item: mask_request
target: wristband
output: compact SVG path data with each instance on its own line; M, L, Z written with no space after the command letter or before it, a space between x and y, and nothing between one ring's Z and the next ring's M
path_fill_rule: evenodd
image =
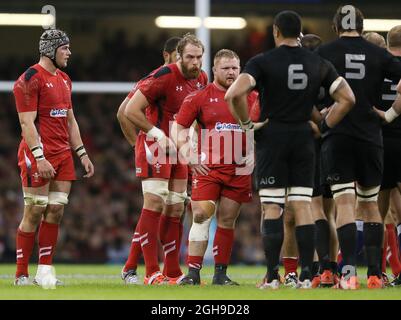
M158 128L154 126L147 132L147 137L154 139L152 138L155 138L157 142L158 141L164 138L165 136L164 132Z
M77 155L80 159L84 156L88 154L87 153L84 147L84 145L82 145L78 146L75 150L75 151Z
M251 120L251 119L247 118L249 119L244 122L243 123L240 119L240 124L242 129L245 130L250 130L254 128L254 124Z
M393 121L393 120L399 116L399 114L395 111L393 107L392 107L386 111L384 115L385 117L386 122L389 123Z
M36 160L43 160L45 158L44 155L42 147L39 144L38 146L34 146L31 150L31 151L33 155Z

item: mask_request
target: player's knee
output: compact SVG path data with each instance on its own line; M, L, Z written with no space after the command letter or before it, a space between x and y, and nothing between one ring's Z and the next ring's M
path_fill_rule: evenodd
M265 219L277 218L281 216L284 210L285 204L285 200L286 192L285 188L271 188L267 189L263 189L259 190L259 194L262 207L262 213Z
M40 223L42 219L42 217L45 211L45 208L41 207L31 207L31 209L30 210L26 210L24 214L24 220L31 226L38 226Z
M205 216L200 216L202 215L196 216L194 214L193 222L189 233L188 240L191 241L207 241L209 238L209 229L212 218L213 217L206 218L205 220Z
M355 187L353 182L349 182L351 183L337 184L335 184L330 186L333 195L333 199L336 200L341 196L345 195L349 195L354 196L355 194Z
M167 205L166 205L164 213L167 216L172 217L176 217L180 218L183 215L184 211L184 203L177 203L179 204Z
M194 213L193 216L193 223L196 223L201 224L208 220L211 217L205 213L201 212L203 213Z
M373 187L367 188L360 188L358 185L357 188L357 200L362 203L368 202L371 203L377 203L379 191L380 191L380 186Z
M235 216L226 216L222 217L219 217L218 220L218 224L220 227L230 229L235 227L236 218L238 218Z
M63 216L64 209L64 205L59 205L49 204L47 208L45 216L45 220L50 223L58 224L60 223Z
M43 212L44 211L49 201L49 197L44 195L39 195L28 193L24 193L24 202L25 206L32 206L39 207L43 208Z

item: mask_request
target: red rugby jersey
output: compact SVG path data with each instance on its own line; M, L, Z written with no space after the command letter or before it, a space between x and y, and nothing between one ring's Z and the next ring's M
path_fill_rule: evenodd
M40 138L45 156L53 156L70 149L67 116L68 110L72 109L71 92L71 81L67 74L57 69L55 76L38 64L35 64L22 74L15 83L13 91L16 103L16 108L18 113L25 112L37 111L36 125ZM23 138L21 144L26 144Z
M175 63L162 67L139 83L137 87L147 99L149 103L146 113L147 119L154 125L164 131L165 135L169 135L169 122L174 120L176 115L178 112L182 102L187 95L204 87L207 83L207 75L203 70L196 79L187 79L182 75Z
M230 112L228 105L224 99L226 91L219 88L213 83L211 83L202 90L194 93L186 97L176 118L177 123L187 128L190 127L195 119L198 123L198 151L206 151L203 157L204 163L211 167L217 167L235 164L235 151L239 160L244 155L246 145L245 142L245 136L240 126ZM257 91L252 91L248 96L248 109L253 116L258 116L259 102ZM220 146L213 142L215 138L215 142L220 138ZM232 158L231 164L226 162ZM209 131L200 131L205 128ZM233 147L237 142L237 148Z

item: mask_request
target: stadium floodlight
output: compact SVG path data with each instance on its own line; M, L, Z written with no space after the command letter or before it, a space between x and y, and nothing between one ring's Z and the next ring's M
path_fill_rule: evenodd
M174 28L195 29L200 27L202 23L201 18L192 16L160 16L155 19L155 23L157 27L162 28Z
M198 17L194 16L160 16L155 19L155 23L157 27L162 28L175 28L194 29L199 28L202 24L202 19ZM209 29L241 29L245 28L247 24L245 19L240 17L206 17L203 22L204 26Z
M363 23L364 25L364 31L371 31L386 32L388 31L395 26L400 25L401 25L401 20L393 19L364 19Z
M48 14L28 14L6 13L0 13L0 26L41 26L45 27L54 25L55 19L54 15Z
M207 28L212 29L241 29L245 28L247 24L245 19L244 19L240 17L208 17L206 18L205 19L204 24Z

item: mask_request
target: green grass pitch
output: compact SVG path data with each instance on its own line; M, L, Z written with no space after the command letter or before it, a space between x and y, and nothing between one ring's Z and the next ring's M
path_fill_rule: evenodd
M124 285L120 277L121 266L117 265L56 265L57 276L65 285L54 290L46 290L37 286L18 287L13 285L15 266L8 264L0 264L0 300L122 300L207 300L219 299L226 300L326 300L354 300L401 299L401 288L386 288L382 290L370 290L366 289L365 269L359 268L360 279L363 287L356 291L347 291L324 288L309 290L300 290L282 287L275 291L256 289L255 284L264 276L265 267L239 266L231 266L228 273L231 278L241 284L237 287L219 287L210 285L214 267L203 267L202 272L202 280L207 283L202 287L178 286L164 286ZM141 281L145 270L141 265L138 270ZM31 277L36 273L36 266L32 265L30 269Z

